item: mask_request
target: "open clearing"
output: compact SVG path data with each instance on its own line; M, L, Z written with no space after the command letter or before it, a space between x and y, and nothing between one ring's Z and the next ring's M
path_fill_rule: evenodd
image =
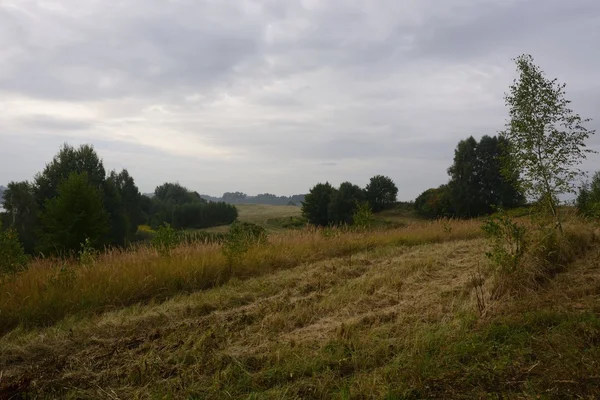
M369 233L361 239L341 233L336 237L310 236L311 244L279 268L252 268L206 290L181 292L163 302L145 301L125 307L117 304L93 313L75 312L47 328L18 328L0 337L0 399L27 393L39 398L64 398L327 399L478 398L597 398L600 394L600 249L597 245L542 288L514 298L491 299L491 282L484 253L488 246L474 223L453 222L410 226L404 229ZM287 242L306 247L309 239L280 234L271 238L274 254L292 252ZM194 256L211 254L180 249L186 268L193 268ZM345 251L318 253L327 244ZM476 292L483 293L485 305L479 308ZM248 268L246 259L238 268Z

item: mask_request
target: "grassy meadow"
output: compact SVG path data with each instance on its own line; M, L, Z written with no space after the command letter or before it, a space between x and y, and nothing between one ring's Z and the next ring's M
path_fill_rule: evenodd
M596 225L573 218L565 227L576 239L568 265L536 286L525 286L502 296L497 294L498 281L485 254L490 245L481 228L482 221L421 221L405 211L394 210L377 217L385 222L368 231L325 229L272 229L267 244L255 247L233 262L226 260L217 244L181 245L168 257L144 246L129 252L110 251L85 264L38 259L28 270L0 281L0 397L140 399L387 399L438 398L597 398L600 394L600 251ZM265 225L274 220L298 217L299 207L249 206L240 208L240 219Z

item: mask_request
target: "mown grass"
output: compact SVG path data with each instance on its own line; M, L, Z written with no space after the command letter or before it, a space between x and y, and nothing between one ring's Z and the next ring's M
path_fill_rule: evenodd
M177 294L196 291L220 285L233 277L244 278L266 274L277 270L334 257L343 256L382 246L415 245L481 237L480 225L474 221L436 221L417 224L400 229L363 232L354 232L334 229L291 231L272 235L267 246L254 247L231 266L223 255L218 244L183 245L176 249L170 257L161 256L151 248L143 247L133 251L110 251L103 254L92 265L80 266L75 261L37 260L25 271L13 276L4 277L0 285L0 332L5 333L20 325L27 328L52 324L71 314L98 313L146 301L161 301Z
M394 230L392 245L379 245L336 257L317 257L320 261L301 263L294 268L281 268L249 277L231 279L221 285L187 295L181 294L162 303L139 304L93 316L69 318L50 328L18 329L0 338L0 368L3 372L0 395L23 393L40 398L341 399L494 398L598 398L600 394L600 304L600 247L588 249L544 286L518 297L491 298L495 278L485 266L486 241L475 236L459 239L457 224L438 226L438 238L421 246L416 238L405 240ZM483 293L488 304L483 314L477 307L477 293ZM321 246L345 236L314 238ZM296 236L290 235L276 238L283 243Z

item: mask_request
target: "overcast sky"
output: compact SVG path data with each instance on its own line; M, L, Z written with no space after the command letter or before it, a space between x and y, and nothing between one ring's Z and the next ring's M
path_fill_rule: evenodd
M0 0L0 184L32 178L54 156L62 142L93 144L109 169L127 168L144 193L166 181L176 181L202 193L219 195L225 191L286 194L304 193L316 182L327 180L336 185L345 180L364 185L373 174L390 175L399 187L399 199L410 200L427 188L444 183L457 141L468 136L492 135L502 128L507 115L503 97L516 73L511 57L530 52L548 75L567 83L567 92L574 109L584 117L596 119L587 127L596 128L600 119L600 0L591 0L153 0ZM600 169L599 154L587 161L586 169ZM589 144L598 149L600 137L594 137Z

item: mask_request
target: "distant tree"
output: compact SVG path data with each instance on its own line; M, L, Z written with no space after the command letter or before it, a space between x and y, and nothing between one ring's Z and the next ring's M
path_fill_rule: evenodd
M365 191L358 186L348 182L343 182L337 190L333 192L330 197L330 201L328 207L328 224L342 224L353 225L353 216L361 203L365 202L366 198Z
M86 173L89 184L97 189L101 189L106 176L105 170L102 161L98 156L92 145L83 145L78 148L75 148L65 143L51 162L47 164L43 171L36 175L34 185L34 193L39 206L43 207L47 200L55 197L58 193L58 186L73 173Z
M576 201L576 205L579 211L582 215L596 218L600 218L600 171L597 171L593 176L592 180L583 184L579 191Z
M244 193L240 192L225 192L222 197L224 202L231 203L244 203L246 200L248 196Z
M0 274L11 273L17 272L26 266L27 260L24 250L20 242L19 242L17 233L12 228L4 229L0 223Z
M191 192L186 188L177 183L166 183L155 188L155 195L152 199L179 205L198 202L203 203L207 202L196 192Z
M34 251L35 243L35 232L38 227L38 205L34 196L34 190L32 185L28 181L22 182L10 182L4 194L4 206L7 216L7 227L14 229L26 252L31 253Z
M88 238L92 247L98 249L106 244L106 234L109 229L109 218L104 208L101 194L90 181L86 172L80 173L73 172L57 187L57 196L46 201L41 217L41 223L42 227L39 245L41 252L49 254L66 254L77 251Z
M426 190L416 198L414 206L418 213L428 218L451 217L454 213L452 206L448 185L442 185L439 187Z
M107 244L118 246L124 246L134 237L130 232L131 230L130 223L121 194L120 189L116 181L116 176L110 176L103 182L101 194L103 199L103 206L109 216L109 228L106 240Z
M314 186L306 196L304 201L302 204L302 212L304 217L312 224L322 226L327 226L329 223L328 210L330 201L336 190L327 182L325 183L320 183Z
M394 204L397 198L398 189L393 180L387 176L377 175L370 179L370 183L366 187L366 195L373 212L378 212Z
M452 166L448 170L451 179L448 185L448 193L452 207L455 216L467 218L491 213L498 208L512 208L524 204L524 196L518 189L516 183L519 175L517 170L511 170L509 175L508 170L505 166L505 162L509 157L506 140L502 138L486 136L478 142L472 137L459 142L456 149Z
M139 224L143 223L144 219L142 213L142 196L133 178L129 175L128 170L124 169L119 173L112 171L107 180L113 180L121 198L121 201L124 212L128 220L127 240L131 240L136 231Z
M590 120L582 118L569 108L569 102L565 97L565 85L558 83L556 79L550 80L540 68L534 64L533 56L521 55L515 60L519 76L514 82L505 98L510 117L503 135L509 144L510 166L520 171L519 185L530 199L542 199L540 206L553 217L556 228L562 230L561 220L558 209L559 195L576 192L574 182L581 172L577 167L591 150L587 149L585 142L595 131L587 129L582 125Z
M455 151L453 165L447 170L451 178L448 187L452 207L457 216L462 217L472 217L482 214L482 200L480 194L480 178L477 173L478 162L477 159L477 142L472 136L467 139L459 142Z

